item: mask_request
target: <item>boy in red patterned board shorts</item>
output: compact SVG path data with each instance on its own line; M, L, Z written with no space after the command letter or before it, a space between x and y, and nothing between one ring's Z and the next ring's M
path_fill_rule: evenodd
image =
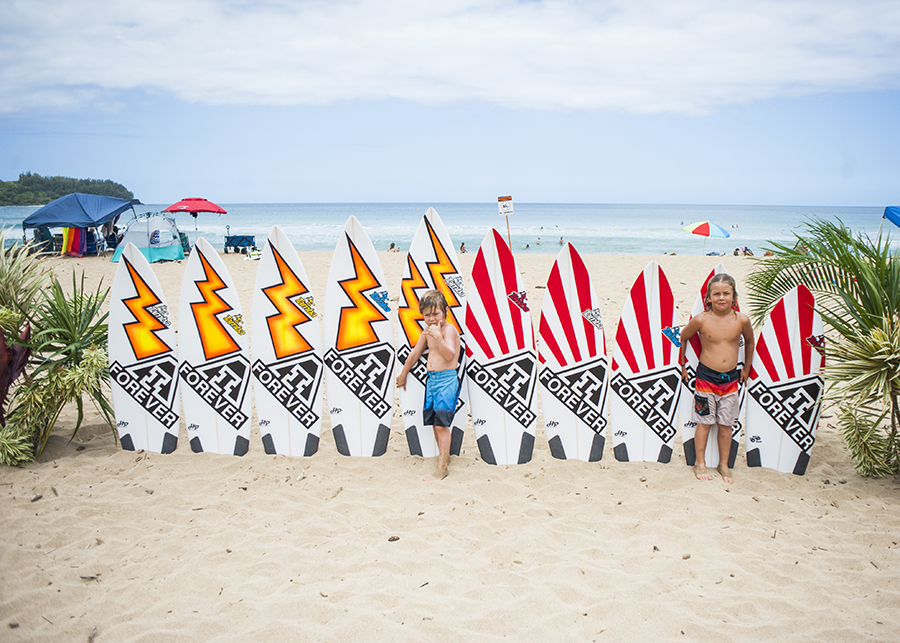
M752 324L746 315L736 310L738 298L734 278L721 272L708 281L704 312L693 317L681 332L681 349L679 360L682 366L682 380L687 382L686 364L683 352L693 334L700 334L701 350L695 382L695 390L692 420L697 424L694 441L696 450L695 475L700 480L712 480L713 476L706 469L705 453L709 432L714 424L718 425L717 441L719 453L717 470L727 484L734 483L733 475L728 465L733 423L737 418L739 407L739 387L749 376L755 344ZM745 362L743 369L738 370L738 351L742 335L744 340Z
M429 290L419 299L419 308L426 325L416 345L408 355L402 370L396 379L397 386L405 390L407 375L427 348L427 378L423 422L432 425L439 452L437 464L433 477L439 480L448 476L449 455L451 439L450 425L455 414L459 388L457 365L460 348L460 337L455 325L446 322L448 305L444 296L439 290Z

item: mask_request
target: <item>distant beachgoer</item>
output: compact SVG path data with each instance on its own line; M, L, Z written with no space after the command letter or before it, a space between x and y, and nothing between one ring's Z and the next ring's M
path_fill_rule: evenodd
M528 249L530 248L530 245L526 243L526 244L525 248Z
M561 235L559 242L560 245L563 245L564 243L563 237Z
M540 245L540 237L538 236L537 238L536 245Z
M466 247L464 242L462 242L460 246L460 254L464 254L467 253Z
M399 252L399 248L394 245L396 244L392 242L390 245L388 252L394 253L398 253Z

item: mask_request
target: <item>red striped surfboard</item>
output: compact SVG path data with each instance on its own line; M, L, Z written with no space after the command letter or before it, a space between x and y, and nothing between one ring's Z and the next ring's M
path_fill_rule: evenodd
M693 407L694 382L701 349L699 334L695 334L691 339L685 351L689 384L682 387L679 405L680 421L682 429L682 440L686 464L692 467L696 462L696 451L694 440L696 425L691 419L691 411ZM727 272L725 266L719 262L708 275L700 288L691 312L691 318L703 312L708 283L714 275ZM718 427L714 424L709 433L705 454L705 463L718 463L719 456L717 438ZM739 438L743 423L741 411L732 427L732 439L729 457L729 468L733 468L739 447ZM738 353L738 368L742 368L745 362L743 337L741 337ZM746 393L746 386L742 386L740 394L741 399L740 410L744 410L743 400ZM741 310L738 304L737 310Z
M824 345L824 332L821 318L815 308L815 298L805 286L800 285L787 293L774 307L764 325L757 343L748 384L745 436L745 448L748 466L760 466L801 475L806 472L816 435L824 386L821 370L824 364L824 355L819 351Z
M609 400L610 416L609 420L615 456L618 461L670 461L678 419L677 408L681 385L680 370L677 360L679 350L673 338L678 333L674 298L665 273L655 261L651 261L636 279L622 312L616 335L616 351L612 363Z
M401 292L398 308L399 331L398 336L398 369L402 369L411 348L415 346L423 330L424 322L418 306L419 296L427 290L435 289L443 292L449 306L447 321L455 326L459 332L461 345L458 369L460 388L455 418L452 423L450 454L459 456L467 417L468 388L465 376L465 335L463 321L466 301L462 278L458 269L458 259L448 232L434 208L429 208L421 220L411 245L401 284ZM427 349L418 364L411 368L405 389L398 390L410 455L433 457L438 456L438 447L434 438L433 427L422 423L425 392Z
M485 237L476 257L467 298L465 324L468 336L467 348L470 406L470 412L481 456L486 463L499 465L527 463L532 458L536 425L536 403L537 359L534 332L526 294L513 255L498 231L493 228Z
M539 357L542 367L539 378L544 422L551 454L557 459L575 459L592 462L601 460L606 437L606 401L608 386L608 364L601 312L589 274L582 259L573 246L565 243L550 272L542 308L539 330Z

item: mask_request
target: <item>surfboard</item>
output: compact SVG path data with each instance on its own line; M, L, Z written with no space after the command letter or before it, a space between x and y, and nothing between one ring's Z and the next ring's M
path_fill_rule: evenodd
M444 294L449 306L447 321L459 330L461 344L457 370L460 384L456 413L452 422L450 453L459 456L467 417L468 389L465 374L465 333L462 321L465 313L465 294L462 277L459 272L457 255L447 230L434 208L429 208L420 222L411 244L401 283L401 292L398 307L398 369L402 369L409 354L418 341L425 324L418 305L420 295L429 290L439 290ZM410 454L433 458L439 454L432 425L423 425L427 353L410 369L405 389L398 390L406 438Z
M121 254L110 295L110 306L108 322L108 344L111 393L120 444L125 451L141 449L158 453L170 453L176 450L180 423L176 345L176 338L168 307L160 284L147 260L134 244L128 243Z
M677 410L681 384L680 369L678 365L678 327L673 295L665 274L656 261L651 261L636 278L622 312L616 334L616 350L612 362L609 402L609 419L615 458L619 461L655 461L668 463L671 459L678 418Z
M685 349L685 356L687 364L688 385L682 386L679 404L679 412L682 431L682 440L686 464L692 467L696 462L696 450L694 439L697 424L690 419L693 406L694 384L701 348L699 335L695 334L688 343ZM741 386L738 416L732 426L732 438L728 463L729 468L733 468L738 453L740 432L743 424L741 411L745 408L744 401L747 386ZM708 275L701 286L691 312L691 318L704 311L708 282L714 275L727 272L725 266L719 262ZM718 426L714 424L709 432L705 454L705 464L715 466L719 460L719 454L717 438ZM744 341L742 336L738 352L738 368L744 368Z
M394 388L394 321L383 271L376 252L367 234L357 219L350 216L337 243L327 281L323 318L324 334L323 344L327 401L335 444L339 454L350 456L381 456L386 452L393 413Z
M251 326L251 357L256 413L264 449L267 454L283 454L293 456L312 456L318 448L323 412L323 365L319 316L306 271L295 249L283 231L277 225L272 228L260 258L253 296L253 316Z
M470 412L481 457L486 463L502 465L527 463L532 459L536 427L536 404L537 358L533 326L527 297L512 253L498 231L493 228L485 237L476 256L467 297L465 323L468 336L467 348Z
M539 330L540 393L545 429L552 456L559 459L577 459L589 462L600 461L607 435L606 404L608 388L608 367L604 329L600 308L589 274L582 259L573 246L566 242L561 250L550 272L542 307Z
M760 466L801 475L807 470L820 416L824 382L821 372L824 362L822 351L825 341L822 320L815 308L815 298L805 286L800 285L788 292L773 308L764 325L756 345L748 386L745 432L745 448L748 467Z
M186 265L179 306L178 356L184 419L192 451L244 456L249 448L251 404L250 382L251 371L247 348L248 335L245 330L241 306L234 284L221 258L208 241L201 237L195 245Z

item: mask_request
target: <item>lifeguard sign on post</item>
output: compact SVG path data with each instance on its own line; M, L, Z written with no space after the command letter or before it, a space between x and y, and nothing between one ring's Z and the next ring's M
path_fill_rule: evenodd
M510 249L512 248L509 224L509 215L513 214L513 204L511 196L499 196L498 201L499 211L500 215L506 217L508 237L508 242Z

